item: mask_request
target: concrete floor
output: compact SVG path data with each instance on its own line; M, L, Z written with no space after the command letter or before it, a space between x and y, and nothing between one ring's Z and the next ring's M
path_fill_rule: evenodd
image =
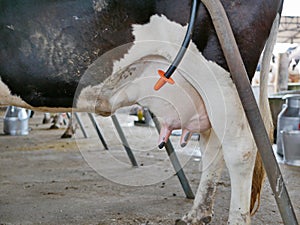
M133 118L125 115L119 115L122 126L139 164L141 168L131 168L129 161L118 139L110 118L97 118L109 147L109 152L104 150L86 114L81 115L90 138L85 139L79 129L75 138L62 140L60 136L65 129L49 130L49 125L41 125L42 113L37 113L30 121L31 133L27 136L8 136L1 134L3 129L3 121L0 120L0 224L99 224L103 225L126 224L172 224L189 210L192 204L192 200L187 200L178 180L173 171L165 151L161 151L156 148L157 134L155 128L145 128L132 126ZM195 193L200 177L198 150L198 141L192 141L185 150L181 150L178 146L178 137L171 137L181 161L185 165L184 169L192 187ZM283 224L268 182L266 182L262 196L260 211L252 218L252 224L259 225L272 225ZM215 208L215 215L211 224L216 225L226 224L228 215L230 192L230 183L226 169L218 185ZM288 166L280 163L281 169L296 213L300 221L300 167Z

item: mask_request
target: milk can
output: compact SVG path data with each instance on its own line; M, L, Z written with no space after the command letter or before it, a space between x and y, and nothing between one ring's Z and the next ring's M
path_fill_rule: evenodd
M28 121L30 116L30 112L27 112L26 109L13 106L9 106L6 111L4 119L4 127L3 129L5 134L10 135L28 135L29 131L28 125Z
M300 130L293 130L291 131L282 131L282 136L283 146L282 144L283 150L283 160L285 164L296 166L300 166Z
M282 156L283 156L283 132L294 131L296 131L300 130L300 95L299 94L295 95L287 95L282 98L285 100L285 104L283 106L282 110L279 114L278 116L277 129L277 153Z

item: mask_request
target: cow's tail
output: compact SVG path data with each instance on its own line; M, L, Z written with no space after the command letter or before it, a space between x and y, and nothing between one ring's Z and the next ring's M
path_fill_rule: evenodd
M262 65L260 75L260 89L259 106L260 110L267 132L268 132L271 143L273 142L273 131L274 129L272 119L271 112L268 100L268 80L269 68L273 50L276 40L279 24L280 16L278 14L274 21L269 37L266 44L261 65ZM255 166L253 174L252 187L251 198L251 202L250 209L251 215L254 215L257 211L260 205L260 197L265 178L265 172L263 164L260 153L257 151Z

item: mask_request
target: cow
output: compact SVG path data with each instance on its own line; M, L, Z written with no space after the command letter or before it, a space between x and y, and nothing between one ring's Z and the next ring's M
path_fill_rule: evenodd
M14 105L31 109L54 112L82 111L95 112L104 116L110 115L120 107L137 103L147 107L160 119L162 126L158 143L162 147L173 129L182 128L181 147L185 146L193 132L200 132L203 149L203 164L201 181L191 211L177 221L177 224L209 224L213 215L213 202L216 184L225 163L229 171L232 191L228 223L237 225L250 224L250 214L255 208L255 202L259 197L263 178L262 171L253 172L260 162L252 136L233 82L230 77L227 64L208 12L202 3L199 4L192 41L184 59L174 74L175 86L167 85L157 92L152 89L158 77L157 69L166 69L176 55L184 36L192 1L170 0L87 0L38 1L2 0L0 6L0 105ZM273 22L282 8L282 0L238 0L221 0L227 13L250 80L253 76L261 53L269 36ZM251 182L257 182L258 189L253 188L251 200Z
M274 54L270 63L270 67L268 77L268 84L274 84L276 75L278 69L277 60ZM252 79L251 84L254 85L258 85L260 82L260 62L258 66L256 69L256 71L253 78Z
M50 127L50 129L59 129L63 124L66 125L67 123L66 121L67 117L71 117L69 119L67 128L61 136L61 138L72 138L75 133L76 130L78 125L77 124L72 118L72 115L70 115L63 113L52 114L52 115L49 113L44 113L44 117L42 121L43 125L44 124L52 123Z
M288 69L289 77L289 81L295 83L300 81L300 63L299 65L300 57L300 47L297 47L297 48L290 52L289 55L289 64Z

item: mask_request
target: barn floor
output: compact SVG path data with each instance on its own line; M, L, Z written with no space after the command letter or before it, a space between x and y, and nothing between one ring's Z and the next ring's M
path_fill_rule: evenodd
M165 151L160 151L156 149L157 134L154 128L137 127L132 125L133 118L122 114L118 115L131 147L141 168L131 168L126 155L117 138L110 118L97 117L110 150L104 150L86 114L81 115L90 138L85 139L78 128L76 138L60 140L60 135L64 132L64 128L57 130L49 130L49 125L41 125L42 113L36 113L30 121L31 133L27 136L3 136L3 120L0 120L0 224L94 224L104 225L131 224L159 224L163 225L172 224L186 212L192 206L192 200L186 199L177 177L174 176ZM260 225L272 225L283 224L268 183L266 181L259 212L253 217L253 224ZM215 209L215 216L211 224L216 225L226 224L228 213L230 193L230 184L226 169L218 185ZM184 170L195 193L199 180L199 156L193 156L198 149L197 141L192 141L185 150L178 150L178 155L185 165ZM300 167L294 167L280 164L298 219L300 221ZM177 149L178 137L173 136L172 140ZM110 157L114 159L111 164Z

